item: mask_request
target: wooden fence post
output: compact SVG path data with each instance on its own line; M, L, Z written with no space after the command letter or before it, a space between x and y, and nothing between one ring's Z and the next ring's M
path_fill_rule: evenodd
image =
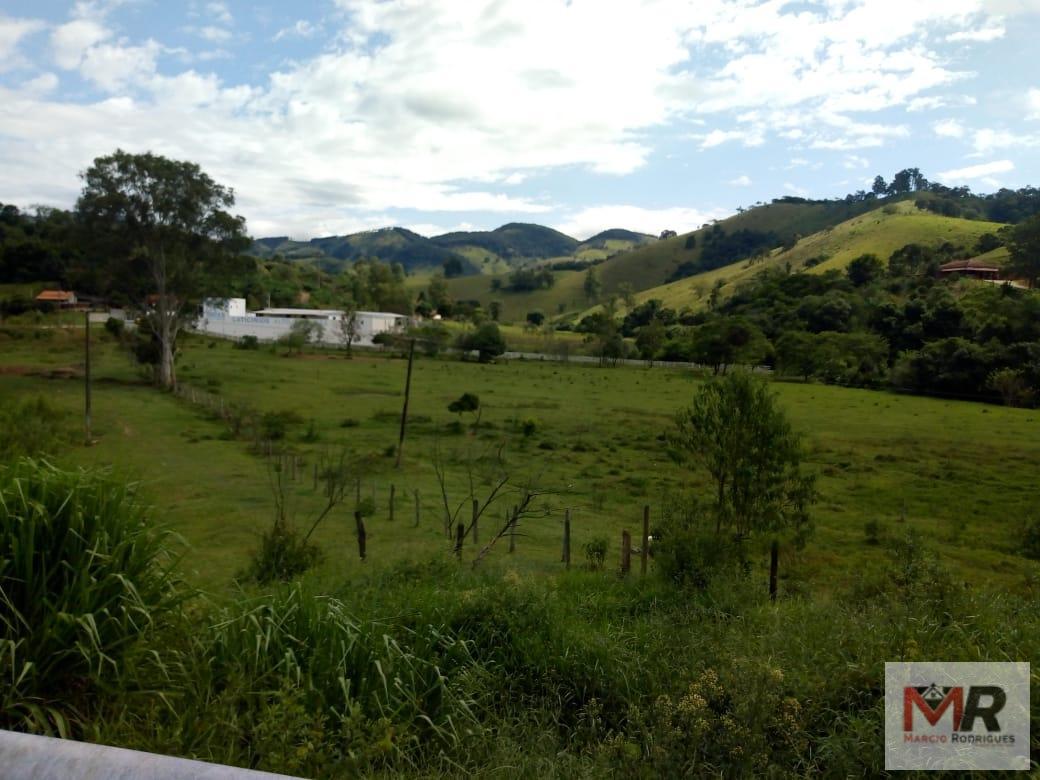
M479 516L479 501L476 499L472 499L472 521L471 525L472 535L472 541L474 545L478 544L479 540L478 522Z
M388 513L390 522L393 522L394 518L395 490L395 485L392 483L390 487L389 502L389 511Z
M769 596L772 602L776 602L777 590L778 562L779 544L777 540L772 541L770 552Z
M627 576L630 571L631 563L631 535L626 529L622 533L621 564L621 572L622 576Z
M462 551L465 534L465 528L464 523L457 523L456 534L456 538L454 550L456 557L461 560Z
M650 509L649 505L645 505L643 513L643 523L641 553L641 575L645 576L647 572L649 540L649 521Z
M571 549L570 540L571 524L570 513L570 509L566 509L564 519L564 529L563 546L562 561L568 570L570 567Z
M507 513L507 517L509 524L509 553L515 553L515 536L517 517L517 508L514 507L512 514Z
M366 561L366 539L367 537L364 522L360 511L355 511L355 516L359 554L361 560Z

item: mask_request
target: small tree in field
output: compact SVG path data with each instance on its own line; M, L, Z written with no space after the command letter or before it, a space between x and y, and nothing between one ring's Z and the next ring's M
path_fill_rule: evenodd
M356 306L352 302L344 308L344 315L339 321L338 325L340 340L345 345L347 358L352 358L352 344L358 337L359 326Z
M287 348L287 356L294 352L301 353L305 346L318 337L321 327L314 321L301 318L292 323L289 332L280 339Z
M711 509L714 516L716 535L729 530L737 539L745 539L757 531L775 531L792 527L799 536L809 527L808 507L815 501L814 479L800 471L802 454L799 436L794 432L765 382L747 373L737 372L704 385L696 395L691 406L678 414L671 440L680 452L709 474L714 487Z
M459 343L463 350L478 351L480 363L490 363L496 357L506 352L506 344L497 325L492 322L481 324L473 333L463 335Z

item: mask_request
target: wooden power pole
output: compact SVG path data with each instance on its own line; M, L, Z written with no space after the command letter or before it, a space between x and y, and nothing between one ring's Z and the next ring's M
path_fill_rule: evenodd
M409 402L412 371L414 355L415 339L410 340L405 392L400 424L399 441L397 449L396 468L400 468L403 452L403 446L405 438L407 415Z
M90 446L92 438L91 411L92 402L91 391L90 317L89 310L84 312L85 318L85 339L84 343L85 365L84 377L85 405L85 443Z

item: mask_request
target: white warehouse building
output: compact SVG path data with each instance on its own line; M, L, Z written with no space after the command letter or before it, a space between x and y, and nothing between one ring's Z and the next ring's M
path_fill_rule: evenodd
M196 330L214 335L237 339L247 336L255 336L258 340L268 342L275 341L288 334L294 322L303 319L314 321L321 327L317 341L325 344L338 345L343 343L342 322L346 316L345 312L338 310L283 308L269 308L254 312L247 311L245 298L209 299L203 303L201 315L196 322ZM381 312L357 311L354 345L371 346L375 335L384 332L402 331L408 324L409 318L400 314Z

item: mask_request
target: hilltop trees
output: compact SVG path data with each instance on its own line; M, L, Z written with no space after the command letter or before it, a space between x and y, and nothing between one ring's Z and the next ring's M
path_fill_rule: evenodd
M1040 276L1040 213L1021 223L1008 231L1007 238L1007 245L1010 255L1010 260L1006 268L1013 274L1017 275L1028 281L1031 287L1036 287Z
M148 314L145 319L157 340L156 382L166 388L176 384L174 358L178 333L202 298L208 294L222 294L236 266L236 255L247 247L244 220L227 211L235 204L232 190L216 183L197 164L171 160L151 153L131 154L118 149L114 154L98 158L82 175L84 187L75 209L88 232L94 253L106 259L112 287L140 302Z

